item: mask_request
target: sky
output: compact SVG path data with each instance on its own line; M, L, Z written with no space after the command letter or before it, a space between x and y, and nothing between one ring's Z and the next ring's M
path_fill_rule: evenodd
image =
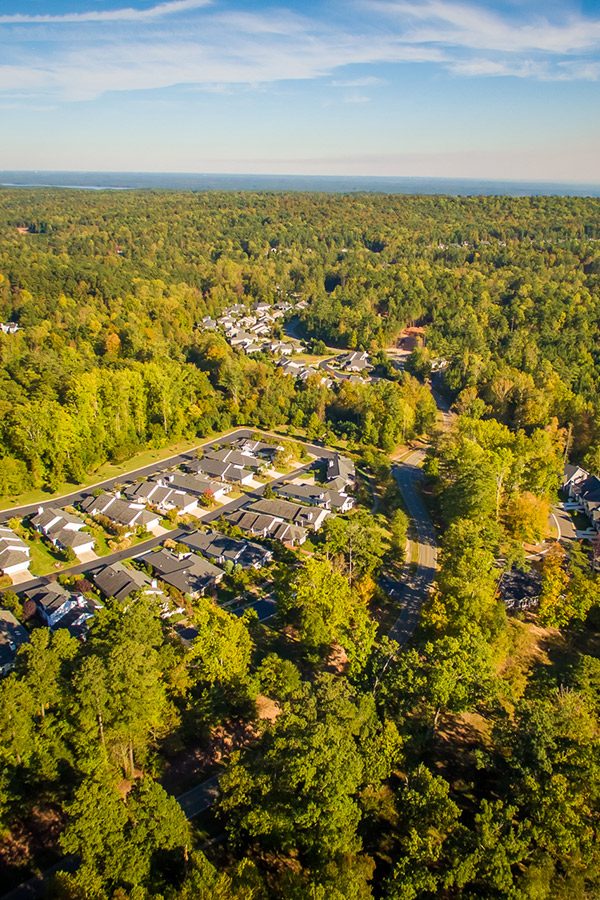
M489 3L448 0L295 0L273 4L251 0L0 0L0 170L42 170L416 176L600 183L600 0L495 0Z

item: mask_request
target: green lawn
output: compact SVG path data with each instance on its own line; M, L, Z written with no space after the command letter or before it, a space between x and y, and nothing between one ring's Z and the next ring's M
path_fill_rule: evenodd
M65 568L69 565L57 554L53 554L41 541L28 543L31 561L30 572L34 575L45 575L56 572L63 568Z
M150 465L154 462L159 462L170 457L212 442L229 433L232 429L202 439L196 438L191 440L181 441L159 449L147 449L118 464L107 462L89 474L81 484L75 484L68 482L62 483L53 494L40 489L21 493L0 501L0 511L14 507L36 503L49 503L54 500L84 487L91 487L112 478L126 475L131 471Z

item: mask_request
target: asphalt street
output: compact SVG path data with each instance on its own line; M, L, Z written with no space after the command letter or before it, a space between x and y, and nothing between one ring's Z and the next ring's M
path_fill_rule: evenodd
M30 504L0 511L0 522L6 522L13 517L20 518L37 512L39 506L57 506L62 508L74 505L97 489L108 491L114 489L115 485L131 482L143 476L148 477L197 458L197 450L227 443L242 438L250 438L259 432L261 436L281 440L286 440L281 436L255 428L240 428L218 438L212 438L185 452L131 471L92 485L86 486L72 493L58 497L50 496L45 500ZM309 452L321 458L335 457L335 452L321 445L302 442Z
M403 582L401 590L402 609L388 636L402 645L409 639L417 626L422 605L430 594L435 578L437 566L437 546L436 535L427 512L417 491L417 485L423 476L419 466L425 455L423 450L416 450L399 465L394 465L392 471L398 483L417 534L418 550L418 559L416 573Z
M160 545L167 539L185 542L185 535L204 524L209 524L217 520L225 513L232 512L254 499L259 499L267 485L263 485L217 508L198 520L198 526L185 526L174 529L161 535L140 543L133 548L119 551L102 557L92 562L82 563L75 566L59 570L51 575L41 576L3 590L15 590L19 593L48 583L59 574L69 575L93 573L106 566L127 559L137 558ZM306 464L269 482L272 486L292 479L308 471L315 462L311 461ZM314 447L323 458L326 454L333 455L331 451L327 451L314 445L306 445L310 448Z

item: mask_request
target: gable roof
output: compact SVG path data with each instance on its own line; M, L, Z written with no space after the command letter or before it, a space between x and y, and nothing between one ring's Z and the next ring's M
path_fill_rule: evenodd
M224 575L223 571L196 554L192 553L181 555L176 554L166 548L162 548L158 551L150 552L143 557L161 577L165 581L183 592L192 594L202 592L213 583Z
M105 566L94 575L94 582L105 597L113 597L120 602L128 598L131 593L144 590L152 586L152 581L147 574L138 570L128 569L120 562Z
M258 544L248 541L240 540L224 535L219 532L211 530L207 532L197 531L184 536L183 542L192 550L196 550L206 557L221 561L230 561L241 566L246 567L264 563L272 555L270 551Z
M327 478L329 482L332 479L340 477L345 479L345 483L347 483L355 478L355 466L352 460L339 454L334 454L336 455L328 459L327 470Z
M60 584L56 582L50 582L49 584L35 587L24 591L25 595L43 609L49 615L58 610L66 603L72 600L75 600L75 596L68 591Z

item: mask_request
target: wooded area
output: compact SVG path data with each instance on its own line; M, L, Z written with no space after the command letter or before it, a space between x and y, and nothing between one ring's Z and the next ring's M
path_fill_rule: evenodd
M60 900L370 900L586 900L600 895L600 583L583 550L552 547L541 557L542 597L537 613L509 615L497 589L500 572L528 564L526 546L542 544L566 458L600 474L600 201L581 198L467 198L351 195L3 190L0 194L0 320L17 322L18 332L0 335L0 487L3 497L81 477L106 460L242 424L271 428L288 424L330 444L341 440L377 488L354 514L328 520L306 556L282 550L276 580L277 616L265 625L249 614L237 619L204 597L194 602L198 637L186 648L146 598L98 611L85 644L38 627L18 655L17 669L0 683L0 821L6 838L42 805L59 823L61 851L82 858L76 874L59 873L50 888ZM195 324L230 304L306 300L294 323L301 333L332 346L366 349L376 363L377 378L364 384L304 382L282 375L268 358L249 358ZM437 582L415 635L403 649L389 640L382 626L380 572L402 567L408 522L388 458L397 446L428 436L424 495L442 545ZM176 755L204 748L223 731L236 735L222 761L221 795L214 812L191 825L160 783ZM425 326L425 339L400 372L384 352L415 322ZM432 360L445 362L435 385L454 403L457 416L446 431L439 431L429 384Z

